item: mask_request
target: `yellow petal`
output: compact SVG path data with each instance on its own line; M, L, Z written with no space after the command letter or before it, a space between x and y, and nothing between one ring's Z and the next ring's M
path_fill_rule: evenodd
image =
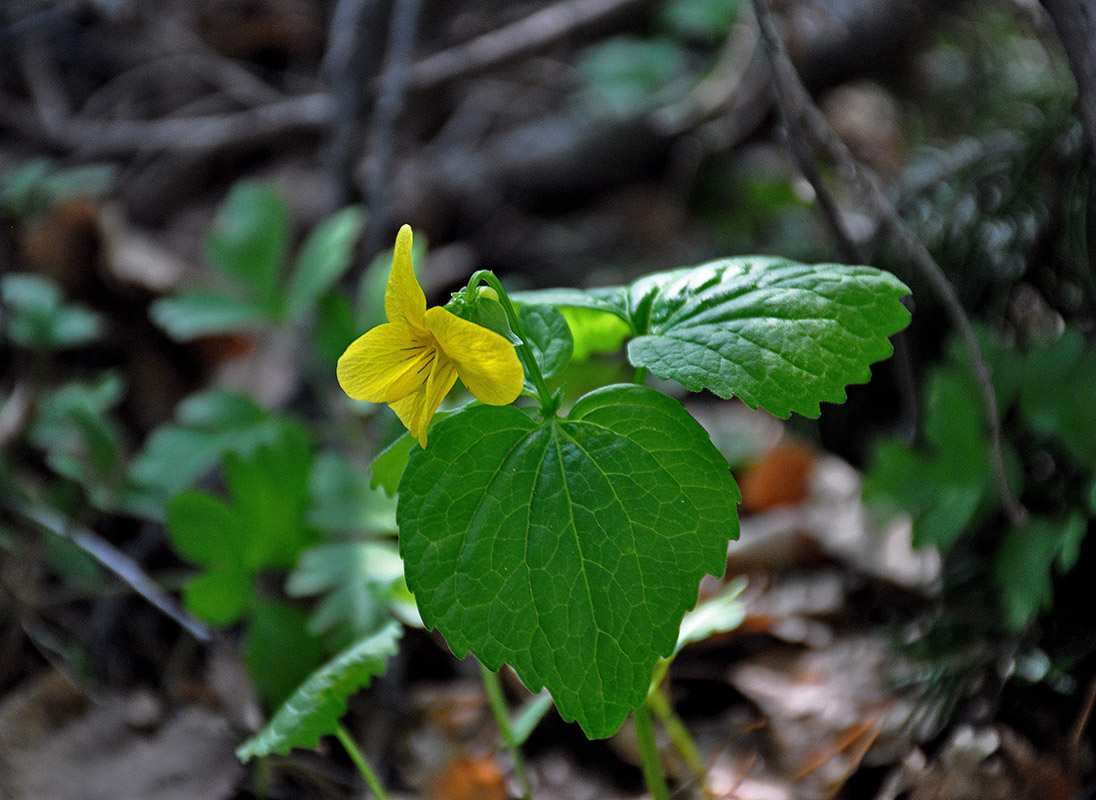
M444 358L438 358L434 361L426 382L419 390L403 399L390 404L393 410L415 438L419 441L421 447L426 448L428 426L439 405L456 381L457 373L453 364Z
M458 317L440 307L427 309L424 319L427 330L433 334L442 350L454 364L457 374L473 396L488 405L506 405L514 401L521 392L524 374L522 365L513 346L500 335L481 326Z
M337 366L337 377L342 388L352 398L374 402L387 402L389 388L418 364L420 357L433 342L429 336L403 324L386 323L372 329L351 343L339 360Z
M395 245L391 270L385 293L385 310L388 321L392 323L401 323L417 328L423 327L423 316L426 309L425 295L414 273L411 257L412 231L409 225L403 225L398 233Z

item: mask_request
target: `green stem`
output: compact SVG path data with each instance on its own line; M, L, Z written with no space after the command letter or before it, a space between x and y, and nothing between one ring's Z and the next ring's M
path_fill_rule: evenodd
M369 764L364 754L357 745L345 727L339 722L335 732L339 741L375 796L379 800L387 800L387 796L375 772Z
M645 367L636 367L634 372L633 383L641 386L645 385L648 369Z
M646 704L636 708L633 714L644 778L649 792L654 800L670 800L670 793L663 770L662 764L655 739L654 730L649 708Z
M504 743L511 756L514 766L514 770L522 789L524 800L532 800L532 789L525 768L524 761L510 724L508 711L503 693L502 685L497 673L490 670L481 663L479 665L483 682L494 718Z
M499 301L507 315L511 328L522 341L517 347L530 379L536 389L543 414L548 418L555 416L557 404L553 398L530 346L522 324L517 312L498 278L490 270L479 270L473 274L467 286L474 288L478 282L483 281L498 293Z
M674 711L664 691L659 687L648 693L647 704L654 715L664 727L674 748L682 758L690 770L699 777L703 775L706 766L692 737L681 719Z

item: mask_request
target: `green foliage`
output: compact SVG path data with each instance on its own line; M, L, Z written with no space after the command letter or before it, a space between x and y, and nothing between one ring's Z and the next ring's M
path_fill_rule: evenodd
M612 353L620 350L631 331L627 322L615 313L580 307L564 307L559 309L567 322L571 331L573 342L573 360L580 362L585 361L595 354Z
M1024 417L1033 430L1043 436L1057 439L1072 457L1089 470L1096 471L1096 416L1093 412L1093 403L1096 399L1096 349L1086 345L1083 334L1077 329L1067 329L1060 339L1035 345L1030 349L1024 362L1024 381L1020 391L1020 406Z
M34 351L59 350L87 345L100 338L103 333L103 321L99 315L75 305L65 304L55 283L44 277L27 274L9 274L0 281L0 300L4 304L3 333L13 343Z
M0 179L0 209L19 217L29 217L43 212L64 201L80 197L97 197L109 191L115 181L117 170L113 165L89 165L59 170L50 159L41 158L27 161L7 170Z
M885 515L904 511L912 516L914 524L914 544L918 546L933 545L946 552L971 525L987 497L993 494L992 473L981 400L968 372L957 366L936 372L927 380L924 446L914 449L899 441L888 441L878 448L873 466L866 475L864 494Z
M810 266L773 258L740 258L650 275L628 286L594 290L551 290L515 295L522 302L542 302L614 313L629 324L635 337L628 344L629 359L636 367L647 367L660 378L675 380L694 392L705 388L724 398L737 396L752 407L762 406L777 416L787 417L792 411L817 418L820 401L844 402L846 384L869 380L869 365L892 354L888 337L908 324L909 314L898 299L909 290L890 274L869 268L827 264Z
M681 94L687 85L686 71L687 53L679 43L667 38L642 39L630 36L617 36L590 46L582 53L577 68L585 83L580 98L583 105L593 113L607 116L626 117L647 111Z
M407 432L390 444L377 456L369 468L372 475L370 486L373 490L382 489L390 498L397 494L399 482L402 476L411 453L417 444L417 440ZM435 425L454 412L439 411L435 415L428 430L433 431Z
M286 755L292 748L315 748L322 736L334 733L340 717L345 713L348 699L354 693L369 686L374 677L383 674L388 660L396 651L401 629L397 623L391 623L370 637L365 638L352 645L312 674L296 689L263 730L238 748L237 755L244 762L273 753Z
M574 340L567 320L560 311L550 305L522 305L518 312L529 344L544 377L549 379L560 373L570 361L574 350Z
M1009 626L1015 630L1022 630L1041 612L1049 611L1053 602L1052 572L1056 570L1064 575L1076 564L1081 542L1087 530L1087 521L1080 513L1074 512L1064 519L1036 517L1024 526L1013 528L1007 532L997 554L994 572Z
M194 483L217 466L227 453L247 457L261 446L274 444L296 425L287 417L266 411L247 396L215 389L193 395L182 402L177 409L175 422L157 429L147 440L143 449L133 460L129 468L128 491L123 504L129 511L153 518L159 518L169 497Z
M244 660L260 695L268 705L275 707L283 703L300 683L321 663L323 656L321 644L308 630L306 614L294 605L275 599L260 599L253 606L252 617L244 636Z
M288 208L280 195L269 186L248 181L235 185L221 207L207 240L207 258L211 266L250 290L251 298L259 303L260 308L273 310L276 303L275 294L281 274L291 234Z
M982 343L992 370L1005 433L1006 464L1013 489L1040 511L1029 523L995 537L993 572L1008 629L1021 631L1052 604L1052 575L1072 569L1092 511L1089 500L1096 463L1092 455L1096 437L1089 410L1096 399L1096 352L1076 329L1068 329L1059 338L1031 346L1025 355L983 334ZM865 477L865 499L884 517L907 512L912 518L916 546L934 545L946 554L997 517L1001 508L992 476L983 406L965 354L956 346L951 349L950 361L937 368L927 379L923 441L915 447L897 440L882 442ZM1044 462L1042 478L1023 468L1040 458Z
M112 505L114 492L122 477L122 433L108 413L121 399L124 387L119 375L105 374L93 382L74 381L48 393L42 398L30 424L27 437L31 444L45 452L47 464L57 473L84 488L95 504L105 508Z
M747 605L739 598L747 585L745 578L740 576L728 583L724 590L698 604L695 608L684 615L681 623L675 648L675 654L687 645L705 640L715 634L728 632L737 629L745 619Z
M718 41L727 37L736 20L742 0L668 0L659 11L658 18L659 24L670 32L682 38L691 38L709 41Z
M353 252L364 224L364 212L355 206L343 209L318 225L304 242L291 269L287 264L291 225L285 201L271 187L252 182L237 183L222 206L207 241L208 262L228 282L228 288L194 288L156 302L151 309L152 317L170 336L182 342L207 336L243 332L297 321L320 304L353 263Z
M297 597L322 597L309 619L309 632L325 639L331 649L338 649L360 637L372 633L395 617L406 624L421 627L416 604L405 583L403 565L394 541L343 541L322 544L305 551L286 585L287 594Z
M591 393L577 403L567 418L538 422L512 407L473 406L437 424L428 449L413 451L400 485L399 525L408 581L427 625L439 627L456 653L471 651L492 669L509 662L532 689L548 686L564 719L578 720L589 736L604 737L616 732L629 710L644 701L655 660L673 651L681 615L693 604L700 576L723 571L726 541L737 536L737 490L724 461L704 431L676 401L643 387L618 386Z
M317 538L306 519L312 453L307 434L299 428L287 427L273 444L259 446L246 458L230 452L224 458L224 473L230 501L200 490L185 491L172 498L167 507L167 527L172 544L182 556L203 569L183 595L191 611L214 624L231 624L248 612L251 589L248 577L266 568L290 568L303 549Z

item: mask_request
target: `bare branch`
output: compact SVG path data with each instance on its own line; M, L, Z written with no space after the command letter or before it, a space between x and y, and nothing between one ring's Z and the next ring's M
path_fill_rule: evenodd
M410 86L414 89L428 88L486 69L518 56L543 48L583 27L599 22L613 15L646 4L650 0L564 0L513 23L484 34L466 43L440 52L419 61L411 67Z

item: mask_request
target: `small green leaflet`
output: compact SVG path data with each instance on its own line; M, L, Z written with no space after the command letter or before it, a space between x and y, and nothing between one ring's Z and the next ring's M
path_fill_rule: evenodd
M589 737L608 737L618 729L629 712L644 701L656 660L673 652L682 615L695 604L700 577L724 572L727 540L738 536L737 489L726 463L702 428L676 400L644 387L617 384L581 397L567 418L538 421L514 407L471 406L432 427L429 448L413 450L400 484L397 517L407 580L427 626L439 628L457 655L471 651L492 670L508 662L532 691L548 687L564 720L577 720Z
M372 679L384 672L388 658L395 653L402 628L394 621L377 633L354 644L312 674L288 699L262 731L237 749L237 756L244 762L273 753L286 754L293 748L316 748L320 737L334 732L339 719L345 712L348 697L371 684Z
M1010 528L996 556L995 575L1000 591L1007 622L1012 630L1021 631L1032 622L1039 613L1050 609L1054 600L1053 571L1064 575L1076 564L1081 543L1087 531L1087 522L1081 514L1074 512L1065 520L1036 517L1023 526Z
M265 309L277 304L277 287L288 249L291 230L288 208L280 194L270 186L252 181L241 181L234 186L220 208L207 240L207 256L211 265L249 288L252 297Z
M699 266L649 275L628 286L589 291L551 290L516 295L519 302L539 302L614 312L630 324L636 336L628 344L629 361L637 367L646 367L659 378L675 380L693 392L707 389L725 399L735 395L753 408L761 406L782 419L794 412L817 418L821 401L844 402L846 385L870 379L870 364L890 356L892 348L887 338L907 326L910 316L899 299L910 290L894 276L874 268L831 264L806 265L771 257L747 257L721 260Z
M314 305L346 272L353 265L353 254L365 222L365 214L359 206L350 206L337 212L322 222L315 228L301 247L293 272L284 290L283 315L286 319L293 320Z
M206 337L260 330L268 320L266 312L249 301L204 288L194 288L174 296L161 298L152 304L150 312L154 322L176 341L187 342Z
M564 316L554 307L547 305L522 305L518 313L530 346L545 378L553 377L564 369L571 359L574 349L574 342L570 328Z

